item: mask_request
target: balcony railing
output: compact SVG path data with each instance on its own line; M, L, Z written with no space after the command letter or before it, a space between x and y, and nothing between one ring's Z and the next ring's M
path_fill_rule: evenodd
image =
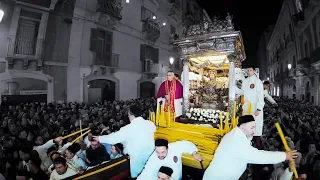
M142 61L142 73L149 74L158 74L159 69L159 65L155 63L152 63L154 62L150 59L144 59L146 60Z
M160 28L159 24L151 20L147 19L148 20L144 20L143 23L142 31L146 33L146 39L150 40L154 42L160 37Z
M98 12L101 12L106 13L120 20L122 19L122 15L121 13L123 8L121 4L121 1L115 0L98 0L97 9Z
M18 58L16 59L23 58L27 58L39 60L39 59L43 59L44 51L44 40L42 39L20 38L22 37L11 36L13 37L8 38L7 57L10 58Z
M119 67L119 54L110 53L102 52L97 52L96 51L94 60L93 65L103 66L115 68Z

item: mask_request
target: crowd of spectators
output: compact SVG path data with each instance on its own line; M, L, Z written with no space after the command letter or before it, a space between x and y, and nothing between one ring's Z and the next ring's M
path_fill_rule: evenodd
M31 178L34 180L42 180L49 179L56 180L65 178L83 172L88 169L96 166L109 160L121 157L123 153L123 148L122 144L116 144L112 145L106 144L101 144L96 141L92 141L92 136L101 135L106 135L119 130L122 127L129 123L128 114L128 109L132 104L137 105L143 109L143 116L147 119L150 110L154 110L156 103L155 99L136 99L128 101L100 102L90 105L75 103L52 104L40 103L27 103L16 105L2 104L0 111L1 117L0 122L0 136L1 140L0 145L0 180L6 179L7 180L26 180ZM80 130L80 125L83 129L88 127L92 130L86 137L74 143L70 143L78 136L73 136L64 139L63 137L76 131Z

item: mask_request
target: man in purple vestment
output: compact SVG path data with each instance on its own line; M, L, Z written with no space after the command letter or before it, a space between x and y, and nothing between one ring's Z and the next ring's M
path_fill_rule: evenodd
M183 91L183 86L181 82L175 78L174 74L172 71L168 71L167 74L167 80L161 83L161 84L156 97L158 104L161 100L163 102L165 112L168 112L168 108L170 108L170 112L175 113L175 117L178 117L182 115L182 111Z

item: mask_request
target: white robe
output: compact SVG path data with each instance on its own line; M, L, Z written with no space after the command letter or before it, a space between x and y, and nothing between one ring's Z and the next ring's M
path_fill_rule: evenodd
M267 89L265 89L264 92L264 96L269 102L273 104L277 104L276 101L271 97L273 96L270 96Z
M157 180L159 170L161 166L165 166L170 167L173 171L173 173L171 177L172 180L181 180L182 176L182 154L185 153L191 154L198 151L197 147L192 143L188 141L176 141L178 142L170 143L168 146L168 153L166 157L162 160L158 158L157 153L155 152L151 155L144 169L140 175L138 176L137 180ZM178 160L175 163L174 159Z
M288 167L287 170L286 168L280 179L281 180L291 180L292 176L293 176L293 172L290 172L289 169Z
M134 178L138 176L141 172L150 155L151 155L154 150L154 134L156 130L156 127L153 122L146 120L145 121L142 117L138 117L130 122L131 123L123 127L118 131L109 135L101 136L99 138L100 143L112 144L123 143L125 147L124 152L128 153L130 157L130 165L131 177Z
M206 170L204 175L203 180L236 180L240 178L243 173L246 169L248 163L253 164L275 164L286 160L286 156L285 152L274 152L259 150L251 146L251 142L240 129L237 127L224 136L216 151L215 152L214 157L209 166Z
M182 105L183 101L182 97L181 99L175 99L174 102L175 113L175 117L178 117L182 115L182 111L183 107ZM161 100L162 102L162 106L164 106L165 102L165 98L158 98L157 101L158 104L156 105L158 105Z
M265 103L264 102L264 93L263 84L261 80L257 77L254 75L252 76L247 78L243 81L241 89L236 88L236 93L240 95L244 95L243 115L247 115L250 114L254 116L256 123L256 127L255 136L261 136L263 132L263 108ZM255 116L254 113L257 109L261 110L258 116ZM249 108L249 104L252 104L252 112L248 112ZM252 84L253 88L250 87Z

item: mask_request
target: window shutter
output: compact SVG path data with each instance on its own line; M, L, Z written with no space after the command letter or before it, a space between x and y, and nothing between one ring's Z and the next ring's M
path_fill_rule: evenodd
M155 64L159 63L159 49L155 48L152 48L152 57L153 63L157 63Z
M145 54L146 46L143 44L141 44L140 47L140 60L143 62L145 59Z
M93 28L91 28L90 44L90 51L97 51L97 45L98 41L97 43L98 37L98 30Z

